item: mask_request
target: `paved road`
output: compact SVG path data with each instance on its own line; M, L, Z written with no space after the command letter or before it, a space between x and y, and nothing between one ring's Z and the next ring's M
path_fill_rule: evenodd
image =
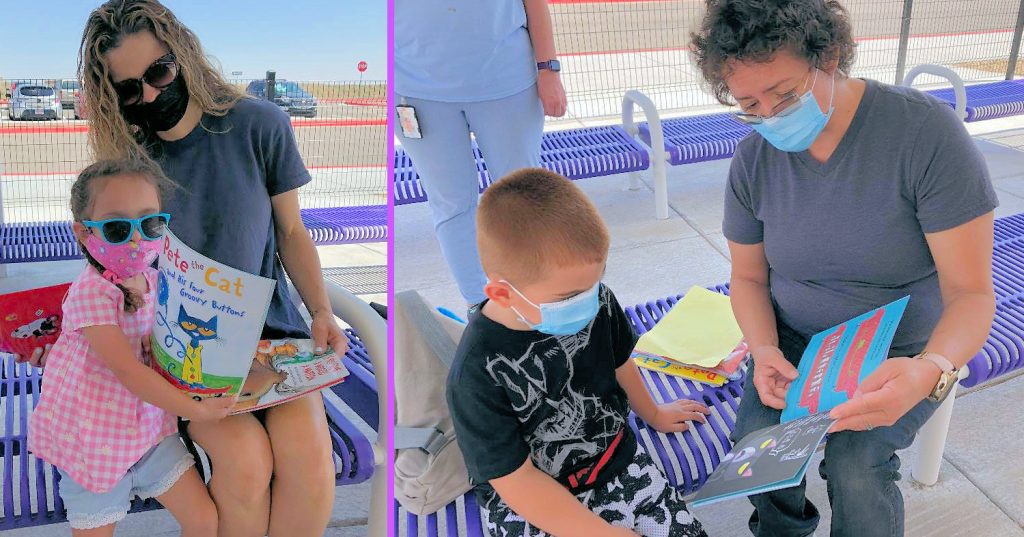
M382 165L386 163L386 127L382 124L364 124L382 122L385 116L383 107L351 106L329 103L321 106L317 120L295 119L295 133L304 162L310 167ZM65 119L61 121L8 121L5 110L0 110L3 118L0 122L0 160L5 174L71 172L79 170L88 164L87 134L81 130L87 122L73 120L71 110L65 110ZM353 126L320 125L320 120L352 121ZM36 133L21 133L21 128ZM299 126L306 123L314 126Z

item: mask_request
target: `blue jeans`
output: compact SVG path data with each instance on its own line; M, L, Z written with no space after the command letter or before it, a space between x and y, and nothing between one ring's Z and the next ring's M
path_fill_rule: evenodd
M902 495L895 482L900 478L900 460L895 451L910 446L916 433L939 406L926 399L914 407L890 427L877 427L871 431L846 431L830 434L827 438L824 458L818 472L826 482L829 501L832 509L831 537L898 537L904 535L904 505ZM805 497L806 477L798 486L748 497L755 509L749 520L750 529L754 536L803 537L813 533L819 522L819 510ZM766 406L761 402L753 382L753 366L746 377L743 396L738 410L736 427L731 436L733 443L755 430L780 423L781 411ZM797 365L809 340L779 322L780 349L791 363Z
M485 299L483 288L487 281L480 263L476 243L476 211L479 194L478 175L471 144L470 131L474 133L491 177L495 181L520 168L539 166L544 120L543 108L535 85L521 92L498 100L467 103L450 103L397 96L397 102L414 106L423 138L415 139L405 138L399 128L395 132L402 146L410 156L426 190L436 232L445 260L468 304L477 304Z

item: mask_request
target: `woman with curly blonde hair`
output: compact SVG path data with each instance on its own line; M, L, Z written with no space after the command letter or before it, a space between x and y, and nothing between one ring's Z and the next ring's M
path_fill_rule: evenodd
M109 0L91 13L84 30L79 55L79 72L90 113L89 143L97 159L132 156L155 161L177 186L164 207L174 217L170 229L192 248L225 264L283 282L287 271L313 319L308 327L290 298L287 284L277 286L266 321L263 338L312 338L319 351L330 345L335 351L344 353L347 341L332 316L316 249L300 218L297 189L311 180L297 147L288 116L272 103L246 97L219 74L206 58L197 37L157 0ZM214 469L209 488L218 508L221 536L322 535L331 515L334 495L334 468L331 440L320 393L259 412L232 416L214 425L190 423L186 432L209 454Z

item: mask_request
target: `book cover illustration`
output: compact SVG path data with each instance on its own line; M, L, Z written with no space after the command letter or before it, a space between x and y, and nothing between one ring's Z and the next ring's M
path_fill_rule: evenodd
M801 357L798 368L799 376L789 387L782 416L783 422L818 413L828 411L851 398L863 379L873 372L887 358L889 347L909 300L907 296L857 317L813 336Z
M314 354L311 340L305 339L260 340L248 377L243 385L238 402L232 410L233 414L251 411L279 404L311 392L339 383L348 376L348 371L341 361L341 356L329 349L325 354L319 355Z
M28 357L35 349L54 344L60 335L62 316L62 302L70 287L70 282L56 285L4 294L0 296L0 352L16 354Z
M212 260L191 249L169 231L164 238L163 250L158 262L157 306L152 341L152 366L168 381L196 399L239 394L253 362L254 352L261 338L264 323L276 281L240 271Z
M811 457L834 421L827 413L819 413L759 430L746 436L734 446L708 478L708 480L689 503L693 507L711 504L719 501L772 491L798 485L805 475Z

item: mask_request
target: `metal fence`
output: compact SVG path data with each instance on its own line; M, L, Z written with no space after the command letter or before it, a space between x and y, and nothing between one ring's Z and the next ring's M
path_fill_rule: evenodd
M570 103L570 115L575 119L618 115L623 94L630 89L638 89L650 96L660 110L690 113L719 105L705 89L690 54L690 33L698 28L705 7L701 0L574 1L553 0L551 6L557 48L562 59L562 77ZM842 0L843 4L850 12L858 48L852 75L893 83L901 82L903 73L920 63L935 63L953 68L967 83L1006 78L1016 68L1017 77L1024 72L1018 62L1023 0ZM925 87L938 83L937 78L921 76L914 83Z
M339 81L313 82L276 80L270 86L273 100L289 114L302 157L314 180L300 190L300 204L305 208L385 204L389 190L386 174L386 81L343 82ZM8 77L0 80L0 206L2 222L69 220L68 192L76 174L92 160L87 146L88 110L75 95L74 84L57 79L24 79ZM266 79L230 81L255 98L266 98L268 85ZM22 89L12 95L13 84L18 84Z

